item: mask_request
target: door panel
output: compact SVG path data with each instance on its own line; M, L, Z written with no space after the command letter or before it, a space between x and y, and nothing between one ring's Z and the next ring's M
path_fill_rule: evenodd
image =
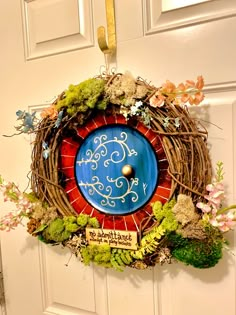
M22 4L22 9L24 40L26 60L29 60L70 51L94 46L93 27L93 18L91 2L90 0L78 0L49 0L33 1L21 0Z
M121 273L92 266L85 267L65 249L58 247L48 247L26 234L25 227L20 227L10 233L1 233L1 244L7 312L8 315L76 314L87 315L118 315L122 314L179 315L196 314L235 315L235 257L225 250L224 258L215 268L207 270L197 270L179 263L142 271L127 269ZM185 6L177 9L174 1L169 1L169 8L163 7L164 1L142 0L115 0L118 43L116 65L118 72L130 71L134 76L140 76L157 86L169 79L178 84L187 79L195 79L197 75L203 74L206 82L206 94L205 105L189 109L208 128L210 150L214 166L218 160L224 161L225 177L228 199L231 203L236 200L236 127L236 99L235 54L236 10L235 1L229 0L194 1L194 5ZM14 134L15 112L19 109L40 110L48 104L71 83L77 83L98 74L104 62L104 58L96 43L96 30L99 25L106 25L105 14L105 1L101 0L21 0L1 0L0 5L0 36L2 44L0 66L1 99L0 134ZM17 137L7 138L1 136L0 174L6 179L18 183L22 190L27 186L27 174L30 168L31 137L22 135ZM2 215L12 209L13 205L5 204L2 199L0 205ZM230 232L227 236L231 243L230 250L234 251L234 234Z

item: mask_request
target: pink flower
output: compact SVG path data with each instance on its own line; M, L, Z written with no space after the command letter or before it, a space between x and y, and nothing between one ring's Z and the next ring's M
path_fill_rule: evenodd
M33 203L29 201L26 194L22 193L19 189L15 184L10 182L6 182L1 179L0 190L2 192L5 201L10 201L14 203L16 207L16 211L12 212L10 212L6 215L4 217L0 218L0 230L10 231L11 230L18 226L21 222L23 217L28 216L29 213L32 212L33 207Z
M236 224L235 219L235 214L229 211L228 213L224 214L220 214L214 217L210 220L210 223L214 226L219 228L221 232L226 232L233 228Z
M157 107L162 107L164 104L165 98L166 97L162 95L160 91L157 91L149 100L149 102L151 106L156 108Z
M215 186L213 184L209 184L206 186L206 190L209 191L213 191Z
M214 208L219 208L225 196L224 195L224 187L222 183L217 182L217 183L207 185L206 188L206 189L209 193L209 194L204 196L208 201L208 205L210 205Z
M0 230L4 230L8 232L18 226L21 222L22 218L17 215L15 215L11 212L0 219Z
M202 202L198 202L196 206L200 209L205 213L209 213L212 209L209 205Z

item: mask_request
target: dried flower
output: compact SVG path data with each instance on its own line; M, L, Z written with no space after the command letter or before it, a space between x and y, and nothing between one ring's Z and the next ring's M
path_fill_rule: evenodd
M54 104L53 104L49 107L44 109L41 113L42 114L40 114L42 118L45 118L50 117L48 118L53 119L57 118L58 114L58 112Z

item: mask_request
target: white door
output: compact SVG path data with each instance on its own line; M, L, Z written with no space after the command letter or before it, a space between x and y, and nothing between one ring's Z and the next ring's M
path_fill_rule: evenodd
M179 264L168 265L144 271L128 269L121 273L94 267L84 267L74 256L66 267L70 255L67 250L56 247L46 247L27 234L23 226L10 233L1 232L1 246L7 315L38 315L47 314L72 315L76 314L85 315L144 315L206 315L235 315L235 257L225 250L224 257L216 267L208 270L198 270ZM115 0L118 45L117 52L117 71L122 72L128 70L135 76L140 76L158 86L167 79L177 83L203 75L206 82L206 106L197 108L196 113L207 122L213 162L220 160L224 162L229 203L236 200L236 68L235 64L236 46L235 38L236 28L236 0L192 0L188 1L162 0ZM0 88L1 92L0 137L1 148L0 161L0 173L6 179L18 183L23 190L27 185L27 175L30 164L30 139L26 136L6 138L1 135L14 133L15 113L18 109L40 109L66 88L71 83L78 83L99 73L101 67L104 63L103 55L97 46L96 37L96 30L99 25L105 25L105 0L0 0L0 37L1 41L0 64ZM10 210L12 206L1 202L1 215ZM233 251L233 232L227 236L231 242L230 250Z

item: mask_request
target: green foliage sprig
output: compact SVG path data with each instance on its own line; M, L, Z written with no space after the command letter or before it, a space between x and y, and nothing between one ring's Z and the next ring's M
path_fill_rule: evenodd
M137 259L144 259L145 256L150 254L156 251L160 240L165 234L176 230L178 228L178 224L173 214L172 209L176 203L175 199L169 202L165 202L164 207L160 201L156 201L152 206L153 212L155 217L160 224L152 229L149 233L142 238L140 248L136 251L132 253L132 256Z

